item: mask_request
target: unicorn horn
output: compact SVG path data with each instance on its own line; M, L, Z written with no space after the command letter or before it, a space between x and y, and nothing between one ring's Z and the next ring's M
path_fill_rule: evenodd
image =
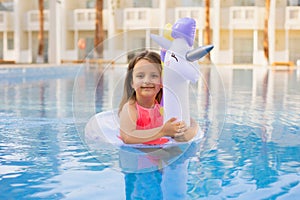
M161 36L155 35L156 34L151 34L150 36L157 44L163 48L168 50L171 46L172 42L169 40Z
M191 50L186 53L186 59L191 62L195 61L201 58L211 51L212 50L214 46L212 45L208 45L206 46L202 46L195 49Z

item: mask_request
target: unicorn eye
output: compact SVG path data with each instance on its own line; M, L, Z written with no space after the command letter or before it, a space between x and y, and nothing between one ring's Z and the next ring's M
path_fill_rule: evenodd
M175 58L178 63L178 60L174 53L172 53L171 56L172 58L173 56L174 60Z

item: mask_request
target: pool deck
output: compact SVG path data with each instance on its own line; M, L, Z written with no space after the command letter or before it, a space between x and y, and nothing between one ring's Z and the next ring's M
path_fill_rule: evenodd
M52 64L46 63L44 64L0 64L0 69L17 68L30 68L47 67L56 67L60 66L63 67L78 66L82 66L79 64Z
M300 66L295 65L293 66L279 66L281 65L276 66L272 66L271 64L267 66L260 65L242 64L231 64L233 65L225 64L220 64L215 66L223 68L246 69L261 68L266 68L274 70L284 70L282 71L289 70L300 69ZM19 68L32 68L51 67L74 67L76 66L81 67L87 65L84 63L78 64L72 63L52 64L47 63L43 64L0 64L0 69ZM115 66L113 67L120 68L127 67L127 64L125 63L117 63L113 65ZM89 67L92 68L96 68L94 67ZM201 63L200 66L202 65Z

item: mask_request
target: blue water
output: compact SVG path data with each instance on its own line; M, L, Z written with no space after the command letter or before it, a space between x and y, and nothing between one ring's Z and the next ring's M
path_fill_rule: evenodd
M236 69L229 67L201 68L202 78L198 83L191 85L191 114L198 121L205 138L192 144L184 150L176 148L167 150L168 158L162 169L145 172L131 171L130 156L126 150L116 148L108 149L99 147L96 154L83 140L85 123L96 113L116 108L120 99L125 69L119 68L103 70L99 69L86 69L80 66L63 67L0 69L0 199L252 199L298 199L300 195L300 70L277 71L260 68ZM147 165L144 156L136 164ZM160 164L152 160L152 165Z

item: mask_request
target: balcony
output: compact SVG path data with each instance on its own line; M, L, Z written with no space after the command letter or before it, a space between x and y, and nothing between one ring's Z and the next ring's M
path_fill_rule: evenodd
M230 7L229 14L229 27L232 29L245 29L243 30L263 29L263 26L264 20L261 19L263 18L258 16L264 16L264 7L248 7L242 6L244 7Z
M71 20L69 20L69 29L74 30L95 30L95 22L96 14L95 9L75 9L72 13ZM105 8L102 12L103 20L103 28L106 29L107 29L108 16L108 12Z
M147 8L127 8L123 10L123 29L127 30L138 29L158 28L160 27L160 11L159 9Z
M202 7L178 7L176 8L175 9L175 20L180 19L178 18L189 17L195 19L196 23L196 28L198 29L202 29L204 28L205 20L205 9ZM213 20L212 12L210 9L210 20ZM211 22L212 24L212 21Z
M26 19L25 26L24 28L28 31L38 31L39 29L39 10L31 10L26 13ZM44 10L44 30L49 30L49 10Z
M300 27L300 7L290 6L292 7L286 7L285 25L285 28L288 29L298 29L299 31Z
M0 31L9 31L13 30L13 17L12 12L0 11Z

